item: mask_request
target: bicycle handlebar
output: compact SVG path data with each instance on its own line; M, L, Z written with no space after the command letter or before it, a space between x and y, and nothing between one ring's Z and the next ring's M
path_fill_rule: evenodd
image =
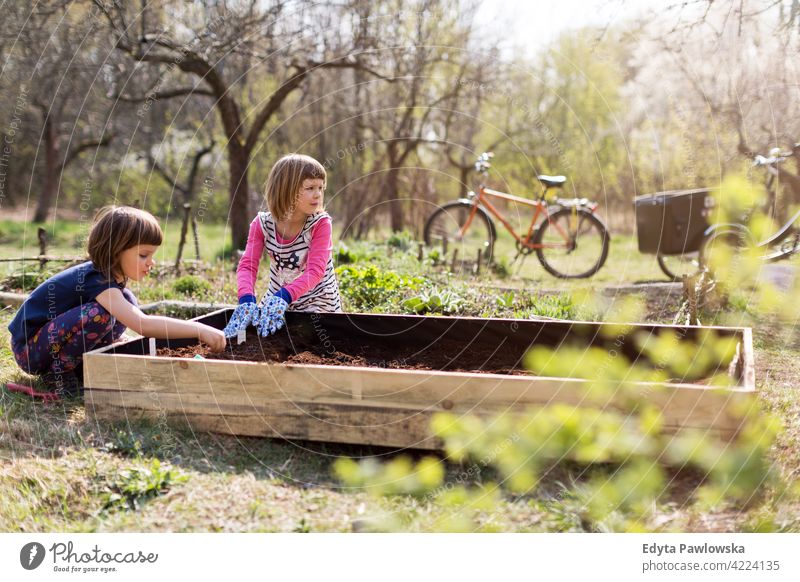
M793 155L793 152L784 151L779 148L772 148L769 152L769 156L765 156L758 154L753 157L753 166L772 166L783 162L789 157Z

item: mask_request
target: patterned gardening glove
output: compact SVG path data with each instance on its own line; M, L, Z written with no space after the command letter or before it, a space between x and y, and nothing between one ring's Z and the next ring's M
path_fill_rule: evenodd
M265 337L276 332L284 326L285 322L285 312L291 300L291 296L285 288L281 288L278 292L266 299L261 305L256 325L260 336Z
M245 295L240 298L240 303L236 308L231 318L223 331L226 338L236 337L239 332L247 329L248 325L257 323L259 310L253 295Z

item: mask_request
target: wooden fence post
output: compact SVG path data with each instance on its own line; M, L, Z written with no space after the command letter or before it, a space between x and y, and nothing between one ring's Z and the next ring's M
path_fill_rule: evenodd
M191 218L193 232L195 251L196 259L199 261L201 257L200 254L200 247L199 242L198 227L196 217L192 215L192 220Z
M47 234L46 230L42 227L38 227L37 233L39 244L39 256L40 270L44 270L47 262L46 253L47 255Z
M191 205L188 202L183 204L184 214L176 258L174 267L177 275L180 273L180 263L185 243L189 225Z

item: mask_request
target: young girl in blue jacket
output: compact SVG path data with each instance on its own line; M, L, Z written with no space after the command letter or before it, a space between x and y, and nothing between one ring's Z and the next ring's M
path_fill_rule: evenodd
M9 326L13 354L19 366L27 373L43 376L44 382L58 393L77 396L82 390L82 354L117 341L127 327L144 336L159 338L197 338L219 352L226 346L223 332L201 323L145 314L138 308L137 299L127 287L129 280L138 281L146 277L154 262L153 256L163 240L163 234L155 217L143 210L122 206L108 206L98 212L88 237L88 261L70 268L50 278L34 290L23 304Z

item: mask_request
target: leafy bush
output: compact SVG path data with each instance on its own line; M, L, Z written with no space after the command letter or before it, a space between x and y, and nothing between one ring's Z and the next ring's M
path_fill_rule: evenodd
M209 282L204 279L191 275L186 275L175 280L172 285L173 290L178 293L189 296L198 296L207 293L211 290L211 286Z
M447 482L442 460L427 456L416 464L402 456L382 465L374 460L339 459L333 466L335 475L347 485L362 487L379 496L410 495L452 510L431 527L437 530L473 531L491 528L491 521L482 517L505 498L514 499L528 495L530 504L539 504L548 515L538 526L543 530L606 531L641 531L660 529L657 512L669 501L675 486L667 471L670 466L693 471L703 480L691 499L684 500L685 506L700 509L729 506L740 507L757 503L760 492L780 479L767 456L780 429L776 419L761 415L757 404L729 407L726 413L739 415L743 426L735 442L723 442L700 431L685 431L677 435L662 434L662 414L642 396L641 390L629 389L627 382L644 380L665 381L668 371L642 368L619 355L607 366L596 360L609 360L604 350L567 351L538 347L527 356L526 363L537 374L570 376L577 372L588 381L586 404L580 407L562 404L530 409L525 413L483 419L470 415L436 414L431 430L444 441L446 458L462 463L461 474L481 474L481 482L468 487L463 481ZM563 490L554 501L550 492L536 498L541 478L557 464L579 466L580 477L561 484ZM593 395L624 390L628 398L623 409L615 410L590 406ZM728 358L729 348L710 335L699 340L707 358ZM383 531L413 528L415 516L401 516L405 521L373 520L368 527ZM670 365L679 369L690 368L696 349L674 354ZM658 352L654 346L643 346L648 353ZM496 479L483 479L487 473Z
M389 301L398 298L407 291L413 291L417 289L423 280L417 277L402 276L392 272L379 270L376 266L372 265L361 267L346 265L336 269L340 290L344 298L349 301L352 307L358 309L371 309Z

